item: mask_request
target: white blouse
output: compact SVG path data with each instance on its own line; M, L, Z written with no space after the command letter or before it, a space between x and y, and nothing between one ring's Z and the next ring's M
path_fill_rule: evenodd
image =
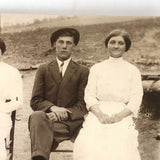
M88 109L92 106L99 104L102 101L108 101L121 102L126 104L126 108L130 109L135 116L136 116L137 113L141 104L143 93L142 83L141 79L141 75L138 69L133 65L129 63L121 58L114 58L110 57L109 59L95 65L91 67L89 76L88 83L85 90L85 99L87 106Z
M3 62L0 62L0 117L2 117L2 115L10 115L11 112L21 107L22 107L23 101L23 85L21 76L18 70L15 68ZM6 102L6 100L10 100L10 102Z

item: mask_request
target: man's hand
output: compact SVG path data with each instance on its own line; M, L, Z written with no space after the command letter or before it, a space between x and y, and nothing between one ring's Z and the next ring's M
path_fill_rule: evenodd
M55 113L53 112L49 112L51 113L46 113L49 119L54 122L58 122L58 119Z
M67 108L55 106L52 106L50 109L50 111L54 113L56 116L58 121L63 121L68 120L68 113L70 113L72 112L67 109Z

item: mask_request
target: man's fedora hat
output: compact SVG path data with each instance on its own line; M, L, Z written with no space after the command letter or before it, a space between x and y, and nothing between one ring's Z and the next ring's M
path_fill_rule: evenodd
M75 45L77 45L79 41L80 35L78 31L76 29L72 28L64 28L60 29L52 33L50 40L51 42L51 46L53 46L56 41L60 36L65 36L63 35L69 36L73 36Z
M3 40L0 38L0 48L2 52L2 55L6 50L6 46Z

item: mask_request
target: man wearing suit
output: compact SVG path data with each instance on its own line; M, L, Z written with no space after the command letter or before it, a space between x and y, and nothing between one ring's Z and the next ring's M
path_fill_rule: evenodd
M84 90L86 86L88 77L89 70L85 67L74 62L71 58L74 48L79 42L79 32L72 28L64 28L59 30L58 30L51 35L51 46L55 49L56 53L56 58L51 62L40 66L36 74L35 82L34 83L31 101L31 106L34 111L30 117L29 122L29 126L31 141L31 146L32 160L48 160L51 150L55 149L61 141L69 139L74 140L81 126L83 121L83 117L87 112L84 100Z

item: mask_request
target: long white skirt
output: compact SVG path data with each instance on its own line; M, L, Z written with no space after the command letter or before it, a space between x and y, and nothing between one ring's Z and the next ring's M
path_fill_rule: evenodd
M7 158L7 153L5 147L5 138L9 135L12 124L11 120L10 115L0 113L0 160L6 160Z
M99 121L93 113L89 112L89 113L85 120L83 124L83 128L81 129L79 134L74 144L73 159L74 160L120 160L140 160L139 152L138 151L137 146L138 148L138 143L137 139L138 133L135 129L135 126L132 119L132 115L125 118L121 121L116 123L110 124L103 124L99 122ZM101 102L101 103L100 107L103 112L108 114L110 116L113 114L120 112L125 106L126 105L122 103L112 102Z

